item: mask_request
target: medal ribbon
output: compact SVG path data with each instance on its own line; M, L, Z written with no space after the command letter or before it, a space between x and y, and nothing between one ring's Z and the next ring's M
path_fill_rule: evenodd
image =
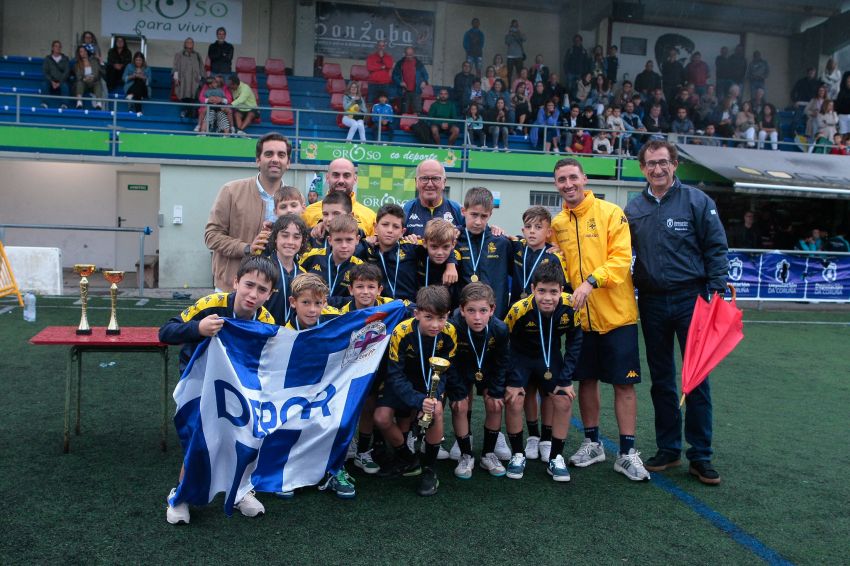
M540 252L531 269L531 272L526 276L526 257L528 248L526 245L523 255L523 291L527 290L530 281L535 271L545 252L545 248L540 250Z
M417 328L417 335L419 347L421 370L425 382L426 396L430 390L432 371L429 364L427 375L425 369L425 361L423 351L421 328ZM435 356L437 341L438 343L437 337L434 337L434 345L433 345L431 357Z
M475 346L473 338L469 327L467 327L468 336L470 341L470 345L472 349L476 359L478 370L482 371L483 361L486 352L489 330L489 326L486 326L485 329L484 340L484 344L482 350L481 355L479 356Z
M486 238L484 233L482 233L481 238L481 243L479 251L478 258L476 259L473 253L473 247L470 235L467 228L464 229L469 246L470 260L472 264L473 274L477 274L478 268L483 252L484 243Z
M548 348L544 341L542 325L542 317L538 308L537 315L538 313L539 329L543 358L548 372L551 367L550 363L551 359L552 335L552 329L554 322L551 318L550 320L548 342Z
M395 265L395 272L393 280L391 282L390 280L386 265L384 256L380 249L378 251L378 255L382 264L384 272L386 276L388 284L390 288L392 298L395 299L399 266L400 244L397 244L397 255ZM426 287L427 285L427 266L426 268Z

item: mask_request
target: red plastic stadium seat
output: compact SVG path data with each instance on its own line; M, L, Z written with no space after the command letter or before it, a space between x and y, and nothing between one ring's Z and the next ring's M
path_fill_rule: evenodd
M360 84L360 93L363 98L367 100L368 100L368 97L367 97L369 89L369 84L365 81L361 81Z
M267 81L266 85L269 90L275 90L288 89L288 81L285 75L267 75Z
M269 90L269 105L273 107L279 107L283 106L290 107L291 105L291 98L289 90Z
M350 79L353 80L365 81L368 80L369 74L367 67L364 65L355 64L351 66L350 73Z
M435 101L436 100L430 99L426 99L428 100L423 100L422 105L422 109L424 113L428 113L429 110Z
M294 117L294 113L290 110L276 109L271 112L271 122L276 125L291 126L295 123Z
M346 83L344 79L339 78L337 79L328 79L326 83L326 90L329 94L338 93L344 93L346 89Z
M237 57L236 68L237 73L249 73L256 74L256 62L255 58L251 57Z
M331 95L330 106L332 109L341 111L344 110L343 105L343 93L335 93Z
M268 58L265 63L264 67L266 75L285 75L285 63L283 59Z
M343 77L340 64L336 63L324 63L322 67L322 73L324 78L329 79L335 79L333 78L343 79Z
M205 57L204 67L206 74L209 74L211 70L211 62L209 57Z
M421 96L423 100L435 100L436 98L434 91L433 85L425 85L422 89Z
M336 122L339 128L348 128L348 126L345 126L342 122L343 116L345 115L341 114L338 114L336 118Z
M412 114L403 114L400 120L400 129L405 131L410 132L413 125L419 121L419 116Z
M237 75L240 81L245 83L249 85L253 89L257 89L256 75L251 73L247 73L239 72Z

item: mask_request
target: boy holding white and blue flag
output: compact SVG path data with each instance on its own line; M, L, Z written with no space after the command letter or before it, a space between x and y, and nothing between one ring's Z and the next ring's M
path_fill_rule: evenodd
M233 283L234 291L230 293L215 293L202 298L163 325L158 332L161 343L182 344L179 361L179 368L182 375L199 344L217 334L224 324L225 317L274 324L275 320L263 306L272 293L277 281L277 269L268 258L257 256L248 256L241 263ZM176 487L168 495L167 521L172 524L189 523L190 517L188 503L175 501ZM234 505L244 516L253 517L265 513L264 506L256 498L250 491ZM181 468L180 477L182 482L185 468Z

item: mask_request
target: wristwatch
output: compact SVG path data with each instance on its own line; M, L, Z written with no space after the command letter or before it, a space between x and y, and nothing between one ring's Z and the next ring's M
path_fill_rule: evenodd
M244 255L249 255L249 254L251 250L251 246L252 245L248 244L244 247Z
M598 282L594 276L590 275L586 280L594 289L598 288Z

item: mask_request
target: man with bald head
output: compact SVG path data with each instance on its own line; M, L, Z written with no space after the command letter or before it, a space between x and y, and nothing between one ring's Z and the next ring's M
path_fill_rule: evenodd
M343 191L352 199L352 212L357 221L359 226L364 232L366 236L372 236L376 217L376 213L356 200L357 171L356 166L349 160L342 157L331 162L326 173L325 185L328 191ZM314 227L322 221L322 202L318 201L307 207L302 216L308 227Z
M406 233L416 235L421 238L424 234L425 224L435 218L442 218L452 223L457 229L465 226L459 203L444 198L446 176L444 167L440 162L434 159L426 159L419 163L416 170L416 178L417 198L407 202L404 207L406 218Z

